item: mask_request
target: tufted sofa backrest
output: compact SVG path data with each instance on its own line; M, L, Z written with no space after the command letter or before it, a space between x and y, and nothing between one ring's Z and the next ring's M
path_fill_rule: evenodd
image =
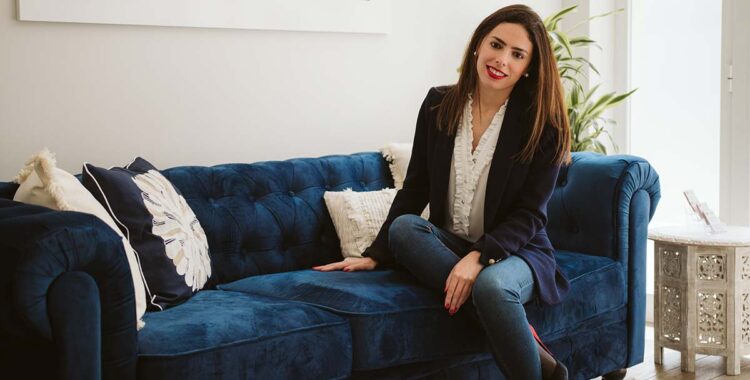
M361 153L248 164L228 164L209 167L187 166L167 169L162 172L183 194L197 216L209 239L213 271L209 286L224 283L253 275L303 269L341 259L339 241L323 199L326 190L340 191L350 187L355 191L371 191L394 186L387 163L378 152ZM660 196L658 175L645 159L629 155L609 156L586 152L572 154L573 163L562 169L548 207L547 232L555 248L607 257L626 263L634 232L643 233L654 212ZM17 184L0 182L0 197L13 198ZM638 228L642 230L633 232L629 228Z
M388 165L379 153L371 152L348 155L335 155L316 158L304 158L247 164L228 164L209 167L176 167L161 171L182 193L198 218L208 237L212 263L211 286L254 275L304 269L341 259L339 242L323 198L325 190L340 191L350 187L355 191L371 191L394 186Z

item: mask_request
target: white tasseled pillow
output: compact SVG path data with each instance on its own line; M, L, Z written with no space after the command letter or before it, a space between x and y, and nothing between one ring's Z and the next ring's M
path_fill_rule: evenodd
M380 152L388 163L394 182L395 189L402 189L409 162L412 148L412 144L408 143L390 143L380 149Z
M399 189L403 188L403 184L405 179L410 159L412 148L412 144L408 143L390 143L380 149L380 152L388 163L393 179L395 188ZM423 211L421 215L424 219L429 219L429 204Z
M102 206L84 186L71 174L56 167L56 161L53 154L45 148L37 154L31 157L13 181L20 185L14 196L15 201L47 207L56 210L81 212L95 215L107 224L121 237L131 271L135 294L137 326L140 330L144 325L142 318L146 310L146 294L140 266L135 252L123 235L112 218Z
M370 246L375 239L386 218L397 191L396 189L385 189L377 191L361 192L355 192L350 189L338 192L324 192L324 199L341 244L342 257L360 257L366 248Z

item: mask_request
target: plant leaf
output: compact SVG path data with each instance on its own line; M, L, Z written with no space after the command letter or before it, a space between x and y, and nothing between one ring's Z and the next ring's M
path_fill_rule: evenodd
M585 46L590 44L594 44L597 43L593 40L587 37L581 36L577 37L571 38L569 40L571 45L576 46Z
M604 111L619 104L633 94L637 89L620 94L610 92L598 97L596 93L600 87L599 83L586 91L582 83L587 83L590 74L589 69L598 75L602 75L594 64L586 58L574 54L574 48L593 46L601 50L601 46L588 36L581 36L569 37L570 31L587 22L623 11L619 9L587 18L585 22L577 24L571 29L563 32L559 29L560 23L566 16L577 9L577 4L563 9L544 20L548 36L557 65L557 69L565 91L564 99L570 127L571 151L594 151L607 155L607 148L599 139L603 134L608 138L614 150L619 150L606 126L615 124L613 120L602 116Z
M550 16L544 20L544 24L547 30L557 30L558 24L561 19L566 15L574 11L579 5L574 5L567 8L561 10L555 14Z

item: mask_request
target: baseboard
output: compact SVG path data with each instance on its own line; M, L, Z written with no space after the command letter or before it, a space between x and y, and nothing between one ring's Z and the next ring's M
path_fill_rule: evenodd
M646 304L646 322L649 323L653 324L654 320L653 315L654 317L654 295L649 293L647 293Z

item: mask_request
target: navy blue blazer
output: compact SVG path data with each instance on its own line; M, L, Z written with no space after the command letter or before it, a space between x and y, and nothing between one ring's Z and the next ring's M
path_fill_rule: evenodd
M528 140L533 122L530 98L515 88L509 100L488 176L484 212L485 233L465 254L473 250L481 252L480 263L488 266L491 258L497 262L514 254L522 258L530 265L534 276L538 295L543 303L554 304L561 301L569 286L568 282L557 266L554 256L554 249L547 235L545 228L547 221L547 204L552 194L560 167L554 161L557 133L550 125L545 131L531 163L522 163L511 158L520 152ZM448 87L433 87L429 91L419 111L410 161L402 190L398 191L385 221L372 245L364 252L363 256L372 258L384 266L394 266L393 256L388 247L388 231L393 220L403 214L420 214L429 201L430 207L430 222L441 228L446 218L447 194L455 137L437 129L437 107L441 102Z

